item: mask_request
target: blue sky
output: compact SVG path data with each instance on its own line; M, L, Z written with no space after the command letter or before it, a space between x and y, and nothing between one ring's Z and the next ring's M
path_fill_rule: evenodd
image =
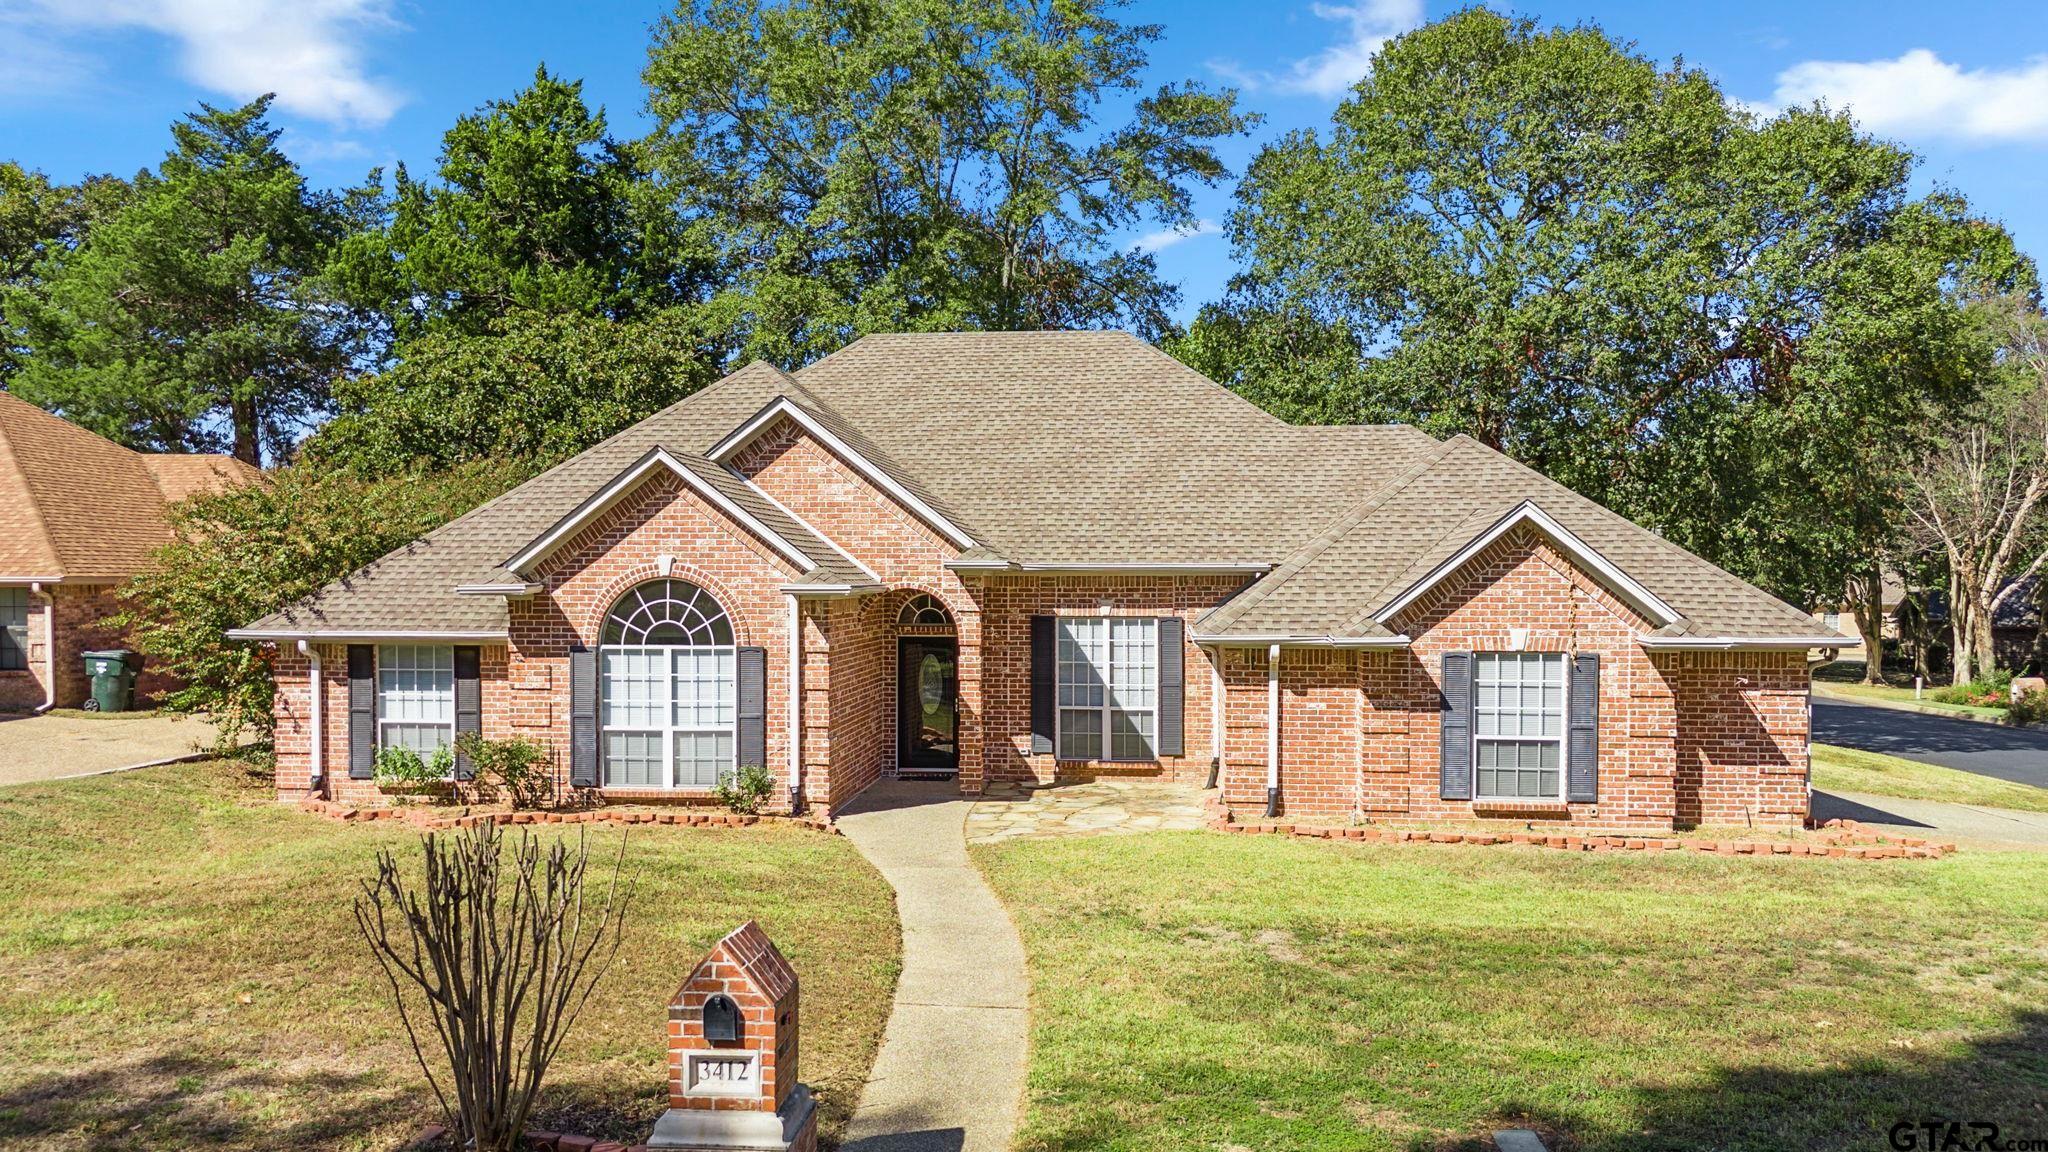
M650 27L669 7L652 0L571 5L520 0L0 0L0 154L61 178L154 165L167 145L166 124L201 101L230 102L275 89L288 148L317 184L353 183L371 166L404 160L417 172L430 170L441 132L462 112L523 85L541 60L558 73L582 78L622 135L641 130L639 74ZM1722 0L1716 4L1558 2L1521 4L1516 10L1553 23L1594 22L1664 62L1678 55L1716 75L1733 97L1765 107L1819 95L1852 108L1868 129L1904 142L1925 157L1917 179L1959 188L1984 212L2003 220L2036 257L2048 256L2048 6L2037 0L1803 3L1798 0ZM1152 59L1157 81L1192 78L1243 88L1246 105L1268 116L1257 137L1225 149L1236 171L1263 140L1295 128L1320 126L1383 38L1455 6L1416 0L1357 0L1353 3L1282 0L1134 0L1130 18L1166 26ZM1133 238L1157 249L1162 270L1185 287L1184 315L1220 292L1230 267L1223 238L1207 233ZM1229 210L1227 187L1201 194L1197 211L1214 222Z

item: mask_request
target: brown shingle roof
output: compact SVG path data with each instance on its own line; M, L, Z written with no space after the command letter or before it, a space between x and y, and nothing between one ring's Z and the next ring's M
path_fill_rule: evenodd
M1276 564L1279 568L1198 625L1198 632L1364 636L1384 634L1372 612L1524 500L1530 500L1686 616L1674 630L1695 634L1809 636L1818 630L1811 618L1509 459L1462 437L1441 443L1409 426L1290 426L1134 338L1117 332L886 335L867 337L791 376L757 362L252 628L259 631L503 630L506 610L498 598L454 595L456 584L503 582L503 563L656 447L703 469L825 567L845 564L835 551L703 456L778 400L787 400L975 540L968 556L1029 564Z
M142 454L123 447L5 393L0 393L0 577L106 581L126 579L146 565L150 552L170 541L167 505L194 493L255 480L261 473L237 460L220 456Z

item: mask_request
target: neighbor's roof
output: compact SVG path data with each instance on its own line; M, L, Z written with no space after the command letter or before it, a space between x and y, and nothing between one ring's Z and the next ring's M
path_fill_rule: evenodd
M1685 616L1673 628L1703 635L1811 636L1821 631L1811 618L1471 440L1440 442L1409 426L1290 426L1134 337L1116 332L871 335L793 374L752 364L250 629L373 634L381 629L501 634L507 617L502 598L455 595L455 587L523 580L504 566L659 449L764 521L819 565L807 582L856 581L843 554L792 519L750 483L720 464L777 410L802 419L864 460L880 483L967 539L962 561L1023 567L1157 566L1279 568L1196 626L1199 634L1263 632L1368 637L1386 632L1372 612L1525 500L1539 507Z
M0 391L0 579L121 580L144 568L151 551L171 541L167 505L187 496L253 480L261 473L240 461L222 456L138 453L59 418L26 401Z

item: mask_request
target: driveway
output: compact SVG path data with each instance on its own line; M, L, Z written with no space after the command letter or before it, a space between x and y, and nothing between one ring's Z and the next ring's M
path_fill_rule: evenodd
M2048 787L2048 732L1969 721L1816 697L1813 701L1813 736L1815 741L1896 756L2034 786Z
M212 745L216 735L211 725L197 718L162 715L125 715L91 716L65 715L24 716L0 714L0 785L52 780L119 769L188 755Z
M1815 790L1812 798L1814 819L1822 821L1837 818L1853 819L1867 824L1891 826L1909 834L1970 843L1991 842L2048 849L2048 814L1935 801L1905 799L1848 792L1836 793Z

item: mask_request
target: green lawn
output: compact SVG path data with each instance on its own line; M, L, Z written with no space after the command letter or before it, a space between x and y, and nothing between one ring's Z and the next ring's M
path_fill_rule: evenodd
M1817 694L1881 703L1907 704L1942 711L2000 720L2005 718L2007 710L2001 707L1982 707L1937 701L1932 698L1935 690L1946 685L1926 684L1922 695L1916 699L1912 686L1912 674L1891 667L1883 684L1863 684L1864 666L1863 661L1837 661L1817 669L1814 674Z
M1089 1149L1473 1149L1496 1126L1531 1125L1578 1149L1878 1149L1894 1121L1931 1116L1998 1121L2008 1137L2048 1132L2048 853L1964 853L1939 861L1866 862L1350 845L1202 832L1016 842L975 848L975 857L1012 909L1031 959L1033 1018L1025 1152Z
M337 824L274 805L267 782L226 763L204 763L0 791L0 964L0 1143L11 1149L389 1149L437 1116L348 908L379 846L411 850L416 837L403 829ZM633 829L626 860L639 885L625 948L559 1056L540 1122L595 1135L642 1139L664 1105L663 1037L667 999L710 943L749 916L761 919L803 978L803 1077L821 1093L827 1133L842 1129L877 1048L898 967L898 931L890 888L840 838L777 828L718 830ZM593 827L593 856L616 851L620 831Z
M1912 799L1934 800L2048 813L2048 789L1870 752L1816 743L1812 747L1814 787L1826 792L1848 791Z

